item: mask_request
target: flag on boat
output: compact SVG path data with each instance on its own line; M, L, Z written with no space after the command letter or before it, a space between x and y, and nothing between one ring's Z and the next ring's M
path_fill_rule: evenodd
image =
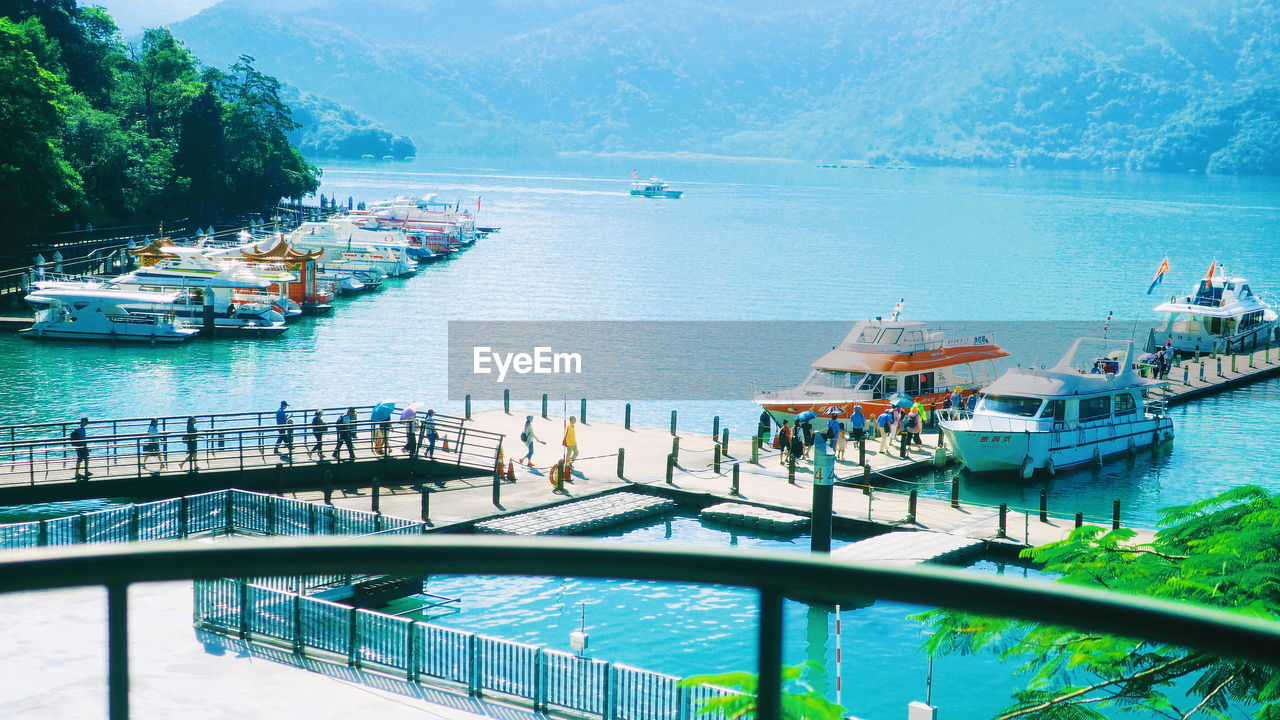
M1206 280L1210 280L1211 281L1217 268L1216 259L1211 262L1210 267L1206 276Z
M1152 294L1156 286L1161 283L1170 268L1168 259L1166 256L1161 262L1147 292L1148 295Z
M633 180L637 178L638 178L638 171L634 168L631 172L631 177Z
M482 197L478 196L477 198L476 207L476 214L478 215L481 209Z

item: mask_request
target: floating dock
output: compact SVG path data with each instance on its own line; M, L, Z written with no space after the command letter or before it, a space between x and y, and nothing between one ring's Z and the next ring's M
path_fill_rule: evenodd
M543 535L568 535L586 532L639 519L665 514L675 509L677 503L667 499L627 492L618 492L560 504L529 512L519 513L477 523L474 527L476 532L532 536Z
M863 540L834 550L831 555L834 560L863 563L884 563L914 565L932 562L960 562L980 554L986 545L982 540L946 533L922 531L914 532L894 531Z
M775 534L798 534L810 526L810 517L741 503L721 503L706 508L700 512L700 519L707 522L738 526Z

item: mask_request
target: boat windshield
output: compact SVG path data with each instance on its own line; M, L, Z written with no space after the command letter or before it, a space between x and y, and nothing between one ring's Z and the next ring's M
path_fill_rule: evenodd
M879 375L873 375L861 372L852 371L814 370L805 385L843 389L869 388L868 382L873 383L879 379Z
M981 404L978 409L989 412L1026 417L1034 417L1038 412L1043 402L1040 398L1016 396L983 395Z

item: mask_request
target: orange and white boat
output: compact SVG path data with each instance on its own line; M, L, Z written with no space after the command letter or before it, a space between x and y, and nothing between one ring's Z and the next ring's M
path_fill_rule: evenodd
M805 411L812 411L820 417L850 417L855 406L861 405L864 414L873 418L896 400L906 396L928 409L941 408L956 387L967 397L997 377L996 361L1010 355L996 344L991 334L977 334L966 337L948 338L945 333L922 322L875 319L856 323L841 344L817 359L808 378L799 386L783 389L757 388L753 399L779 423Z

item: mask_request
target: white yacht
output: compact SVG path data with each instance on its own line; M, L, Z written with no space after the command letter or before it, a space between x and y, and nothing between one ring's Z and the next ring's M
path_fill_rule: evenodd
M31 328L19 331L25 337L162 342L181 342L197 335L200 329L185 324L174 314L174 305L180 293L131 292L68 283L66 287L57 287L37 290L24 299L35 312L35 320Z
M973 472L1012 472L1028 479L1036 470L1056 471L1173 439L1173 421L1163 414L1162 404L1150 393L1168 383L1141 378L1134 368L1132 342L1077 338L1058 364L1048 369L1011 369L982 391L972 417L944 420L939 424L957 458ZM1083 342L1102 344L1104 353L1080 353Z
M1251 289L1245 278L1229 276L1215 261L1204 279L1200 280L1194 291L1181 297L1173 296L1169 301L1156 307L1154 311L1167 314L1166 320L1151 333L1149 351L1166 345L1185 354L1227 352L1232 348L1242 348L1251 343L1264 344L1276 338L1279 320L1274 301L1269 302Z
M398 277L415 273L417 266L417 260L409 257L409 244L401 232L386 230L372 230L360 227L347 219L325 222L304 222L287 237L292 246L301 250L319 249L324 252L323 260L344 260L348 267L376 269L391 277Z
M651 198L670 199L678 199L683 195L683 190L672 189L669 185L658 178L651 178L646 182L633 182L630 191L630 196Z

